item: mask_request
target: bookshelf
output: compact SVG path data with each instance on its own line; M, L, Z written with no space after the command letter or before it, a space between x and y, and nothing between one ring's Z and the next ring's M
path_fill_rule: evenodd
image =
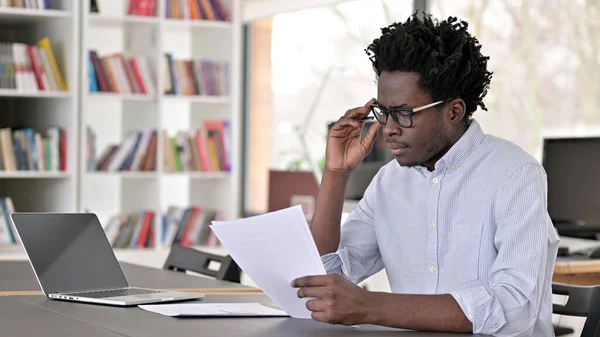
M124 25L131 24L141 24L158 25L160 21L160 17L146 17L130 16L125 14L113 15L108 14L88 13L89 23L95 26L104 26L111 27Z
M80 9L81 23L81 47L79 51L80 141L78 169L80 173L79 188L80 203L79 211L95 212L104 224L117 214L129 214L146 210L155 214L152 234L157 240L151 249L137 248L139 254L147 255L148 251L163 252L167 248L159 242L163 231L159 215L164 214L170 206L188 207L194 205L218 210L222 218L231 219L238 216L240 197L240 175L241 153L239 148L241 127L241 110L238 91L241 83L241 35L240 0L219 0L230 18L227 22L190 19L167 18L167 1L157 1L153 17L127 15L129 0L98 0L99 13L90 13L89 1L83 1ZM177 137L178 133L187 132L192 136L209 121L227 120L229 170L207 171L196 168L174 172L172 166L165 161L169 148L165 141ZM89 50L95 51L99 60L121 53L127 63L131 57L144 57L147 64L146 74L153 79L145 95L134 90L120 90L116 92L100 92L101 88L90 90L89 73L99 67L89 56ZM196 66L200 69L200 60L226 61L228 65L227 90L216 94L206 94L208 87L199 94L187 91L185 95L169 93L166 87L170 81L170 71L165 54L169 54L175 61L197 61ZM151 129L156 131L156 152L154 160L145 157L140 163L152 162L148 170L90 170L87 142L89 126L93 131L95 158L99 159L109 146L116 144L124 146L134 130L142 130L139 140L132 141L142 143L147 136L149 145L152 141ZM146 77L141 65L140 77Z
M18 137L18 144L33 144L41 147L33 147L22 151L26 165L19 167L19 161L14 150L17 142L7 149L8 140L0 135L0 154L3 164L0 173L0 198L10 198L16 211L38 211L69 212L78 211L78 189L77 168L79 115L78 110L79 10L79 1L67 0L51 0L52 8L22 8L0 7L0 42L13 49L2 49L1 56L3 65L26 62L27 68L18 72L22 81L14 85L8 84L6 72L0 74L0 130L13 141ZM66 85L65 90L49 90L48 84L41 90L36 81L31 55L41 55L40 40L47 38L61 75ZM46 159L59 158L42 156L36 161L34 153L44 153L48 148L44 146L52 143L47 140L49 127L64 131L64 166L52 167ZM7 166L5 161L9 152L14 155L16 167ZM29 135L25 129L30 129L33 138L37 132L41 137L28 143ZM40 58L40 73L48 74ZM60 157L60 148L53 145L51 149ZM21 55L13 46L22 46Z
M28 23L37 24L43 21L54 22L59 19L63 19L67 21L73 20L74 14L76 12L71 11L67 6L62 7L63 3L58 4L58 9L36 9L22 8L0 7L0 23L17 24Z
M13 97L17 98L21 97L26 98L59 98L72 99L74 94L67 92L31 92L23 91L8 89L0 89L0 97L8 98L9 97Z

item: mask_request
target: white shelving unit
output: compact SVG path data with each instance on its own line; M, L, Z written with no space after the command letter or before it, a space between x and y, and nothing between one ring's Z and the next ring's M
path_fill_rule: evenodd
M0 97L11 97L20 98L18 97L27 98L45 98L68 99L72 99L74 95L68 92L48 92L44 91L38 92L32 92L22 91L7 89L0 89Z
M65 172L25 171L0 171L0 197L10 197L17 211L38 211L73 212L78 210L78 181L77 177L79 145L78 131L79 125L78 105L79 39L79 1L69 0L52 0L53 9L0 8L0 42L24 43L35 46L41 39L48 37L55 57L68 90L64 92L36 92L8 89L0 89L0 128L17 128L22 127L31 128L43 135L48 127L58 126L66 130L67 144L67 163Z
M0 22L5 23L14 24L29 23L36 24L42 21L55 21L58 19L63 19L67 21L72 20L75 16L72 10L70 1L64 0L58 2L57 7L52 9L32 9L22 8L0 7Z
M79 211L95 212L103 222L117 214L150 210L162 215L170 205L184 207L195 205L218 209L224 218L231 219L238 216L240 197L240 177L241 153L239 148L241 128L241 109L239 101L239 90L241 78L241 37L240 0L219 0L232 19L228 22L215 22L166 19L165 1L157 0L157 17L135 17L126 15L128 0L105 0L98 2L100 13L89 13L89 1L83 1L81 9L81 47L78 56L80 60L80 146L78 169L80 173L80 200ZM188 172L172 173L165 170L163 162L164 153L161 130L166 130L169 136L180 130L194 130L208 119L228 119L230 128L232 172ZM86 126L91 126L97 136L96 143L97 156L110 143L120 143L129 131L143 129L158 129L157 172L88 172L86 165ZM102 93L90 93L88 78L88 52L91 48L96 50L100 56L122 52L124 56L144 55L149 58L157 95L153 96L134 94ZM163 94L163 83L167 74L163 61L167 51L177 58L207 58L228 60L230 65L230 95L226 97L200 96L173 96ZM160 235L160 222L155 220L155 234ZM163 252L165 247L156 246L154 250Z
M52 0L56 7L52 10L31 10L8 8L0 8L0 41L6 37L15 41L34 43L44 36L49 36L70 91L66 92L35 93L0 90L0 126L17 124L23 121L25 125L35 126L60 125L68 131L68 171L56 173L20 172L0 172L0 196L12 196L17 210L48 211L89 211L97 213L102 222L112 215L144 209L164 212L169 205L186 206L196 204L222 209L226 218L238 217L240 198L239 184L240 178L241 152L238 146L232 146L232 172L191 172L175 173L165 172L162 166L163 149L160 145L157 158L159 163L157 172L87 172L86 165L85 129L87 125L94 127L98 137L96 146L100 152L109 142L119 142L130 128L150 127L174 131L193 128L208 118L228 118L231 123L231 144L240 144L241 124L241 112L239 90L241 78L241 37L240 0L221 0L232 17L232 22L215 22L168 19L164 18L164 0L158 0L158 17L132 17L125 15L127 0L99 0L101 14L89 13L89 0ZM167 51L179 58L202 57L227 58L231 64L230 79L231 95L227 97L196 96L192 97L177 97L160 94L155 96L107 93L89 94L87 61L89 48L96 48L102 55L114 52L138 53L152 57L157 92L161 92L164 72L159 62ZM114 249L118 260L161 269L170 247L158 246L150 249ZM26 255L20 245L0 245L0 260L27 260ZM222 247L198 246L202 250L217 254L227 254ZM242 284L255 285L246 276L242 276ZM356 205L345 205L344 210L350 212ZM81 35L76 27L81 26Z

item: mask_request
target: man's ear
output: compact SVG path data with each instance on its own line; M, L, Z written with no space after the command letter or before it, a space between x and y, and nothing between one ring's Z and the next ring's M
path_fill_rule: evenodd
M466 104L461 98L457 98L447 103L447 112L450 122L454 124L462 123L464 117L466 113Z

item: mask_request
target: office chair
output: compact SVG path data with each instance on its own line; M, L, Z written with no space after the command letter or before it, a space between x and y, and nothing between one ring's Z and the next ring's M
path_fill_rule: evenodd
M231 282L240 283L240 269L233 259L229 255L225 256L216 255L208 253L192 248L185 247L178 244L173 244L164 265L164 269L182 272L190 271L204 275L213 277L217 279ZM218 270L208 269L210 262L217 262L221 265Z
M553 313L559 315L587 317L580 337L600 337L600 286L580 286L552 283L552 294L568 296L567 303L563 305L557 304L553 304ZM564 335L573 332L560 327L555 327L556 336Z

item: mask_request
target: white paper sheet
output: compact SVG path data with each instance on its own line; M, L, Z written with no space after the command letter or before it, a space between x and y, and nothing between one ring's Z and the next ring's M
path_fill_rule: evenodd
M294 206L281 210L256 216L233 221L213 221L211 228L223 246L240 267L271 300L293 317L298 318L311 318L310 312L306 307L307 298L301 299L297 297L298 289L291 286L291 282L296 278L309 275L322 275L326 273L306 220L300 206Z
M191 316L218 317L227 316L244 317L248 316L253 317L258 316L281 317L289 316L284 311L276 309L257 303L179 303L175 304L141 305L138 307L147 311L173 317L187 317Z

